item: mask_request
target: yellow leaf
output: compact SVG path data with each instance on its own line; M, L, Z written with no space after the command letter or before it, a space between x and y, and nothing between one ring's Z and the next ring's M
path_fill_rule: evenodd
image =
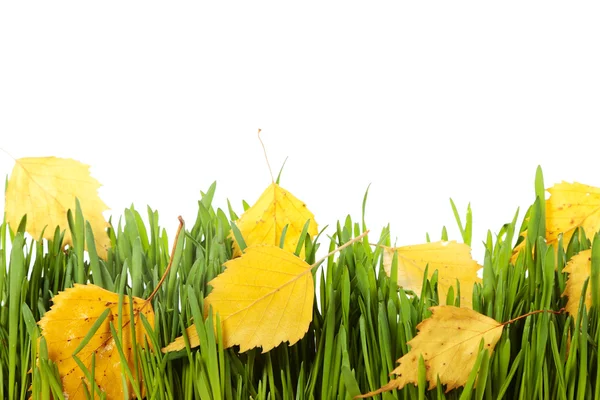
M405 289L414 291L417 295L421 295L423 276L428 265L428 278L432 277L433 273L438 269L438 292L440 300L445 302L448 291L451 286L456 287L456 280L460 280L461 302L462 307L472 307L473 284L482 280L476 275L481 266L471 258L471 250L468 245L451 241L435 242L394 248L384 247L383 264L386 274L390 277L393 257L395 250L398 254L398 285Z
M75 284L74 288L67 289L52 298L53 306L39 322L43 336L47 342L49 359L56 363L61 378L65 399L86 399L84 385L90 385L83 373L71 356L92 326L106 309L110 310L108 315L95 334L77 355L77 356L91 372L92 354L95 358L95 380L99 388L105 392L108 399L123 399L123 391L121 380L121 359L110 330L110 322L114 324L118 332L118 311L119 295L94 285L83 285ZM142 299L133 297L133 305L136 343L146 347L146 334L139 314L143 313L152 327L154 323L154 315L151 304ZM135 370L132 345L130 306L128 297L124 295L122 307L122 347L131 370ZM133 396L131 385L128 392Z
M565 246L569 243L571 236L578 227L583 227L585 231L590 237L600 229L600 188L598 188L578 183L571 183L563 182L548 189L550 196L546 202L546 239L548 244L553 244L557 242L559 234L563 233L563 239Z
M407 343L411 346L411 350L397 361L401 364L391 373L398 376L378 390L358 397L370 397L381 392L402 388L408 383L418 384L418 369L419 357L422 356L426 367L426 376L429 383L429 389L436 388L438 376L441 384L446 385L446 392L465 384L478 356L479 348L482 338L484 342L484 346L491 354L502 333L504 325L490 318L470 309L447 306L431 307L432 316L424 320L417 326L418 334Z
M273 182L263 193L253 206L248 209L236 222L245 242L248 247L258 244L268 244L279 246L282 232L285 226L288 225L283 248L293 253L296 249L300 235L306 222L310 220L308 234L312 238L318 233L317 224L312 213L307 208L305 204L289 192ZM234 258L242 254L234 237Z
M591 274L591 257L592 249L580 251L577 255L572 257L562 271L569 274L563 295L568 297L567 303L565 308L568 313L576 317L578 313L579 304L584 282ZM589 310L592 304L591 285L587 288L585 300L585 307Z
M101 213L107 209L106 204L98 197L97 190L100 186L99 182L89 175L89 166L74 160L54 157L42 157L40 158L22 158L17 160L9 179L5 196L5 210L8 223L16 230L22 217L27 213L27 232L37 239L41 237L43 230L43 237L52 241L54 234L54 230L58 225L61 230L66 230L63 244L72 245L72 238L68 228L67 209L75 210L76 198L79 199L85 220L89 221L93 231L98 254L101 258L106 259L110 240L105 230L108 224Z
M560 234L563 234L563 244L566 248L573 234L581 226L589 237L597 232L600 228L600 188L590 186L578 183L561 182L548 189L550 196L546 201L545 209L546 215L546 231L545 236L547 245L552 245L556 248ZM525 240L513 249L512 263L516 260L518 254L525 246Z
M214 288L204 301L205 315L211 305L215 316L219 312L222 327L224 347L240 345L240 352L260 346L265 353L286 340L291 346L304 336L312 319L314 295L314 285L310 265L290 252L273 245L258 245L247 248L242 256L227 262L225 271L208 283ZM183 337L180 337L163 349L163 352L174 351L185 348ZM186 330L192 347L198 346L200 342L193 324Z

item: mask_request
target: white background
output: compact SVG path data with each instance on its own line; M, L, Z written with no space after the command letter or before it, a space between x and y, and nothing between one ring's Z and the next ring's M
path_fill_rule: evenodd
M447 198L452 197L463 212L470 200L474 216L474 256L482 262L482 241L488 228L495 232L521 207L521 216L532 201L535 166L542 164L547 187L566 179L600 187L598 135L600 128L600 8L597 2L412 2L296 2L211 2L55 2L0 2L0 147L14 157L49 156L70 157L91 165L91 174L104 184L99 193L117 219L132 202L144 215L146 204L159 210L161 223L174 235L177 214L193 224L199 192L217 180L216 205L225 208L228 197L241 213L241 199L254 202L271 180L256 133L260 127L275 175L288 156L281 185L308 204L321 227L351 214L358 222L364 192L371 183L366 220L377 239L381 227L390 222L398 246L423 242L427 231L437 240L443 225L448 225L451 238L460 239ZM0 153L0 175L9 175L14 162L8 154Z

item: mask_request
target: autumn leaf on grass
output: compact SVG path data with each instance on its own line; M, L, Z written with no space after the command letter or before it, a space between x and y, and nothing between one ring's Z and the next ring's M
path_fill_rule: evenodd
M98 254L101 258L106 259L107 249L110 245L110 240L105 230L108 224L101 213L108 209L106 205L98 196L97 191L100 186L99 182L89 175L89 166L71 159L51 157L41 157L39 158L22 158L17 160L8 182L5 197L5 210L7 221L15 231L23 216L27 213L27 232L37 239L43 234L44 238L53 240L55 226L59 226L61 230L66 230L63 244L72 245L71 235L68 228L67 209L75 209L76 198L79 199L85 220L89 221L93 231Z
M307 208L305 204L289 192L282 188L277 183L272 183L263 193L257 201L235 222L240 231L247 246L259 244L267 244L279 246L283 229L287 224L287 229L283 248L288 251L295 252L300 236L305 224L309 220L308 234L312 238L318 233L317 224L312 213ZM240 248L234 236L234 257L241 255Z
M577 228L582 227L585 231L590 236L600 230L600 188L590 186L578 183L561 182L548 189L550 196L546 201L545 207L546 219L546 231L545 236L547 244L557 246L559 235L563 233L563 242L566 247ZM526 241L522 241L519 245L514 248L512 260L514 262L520 250L524 249Z
M242 256L225 263L225 271L209 282L213 289L204 300L204 316L208 316L208 311L212 307L213 315L219 314L224 348L239 344L241 353L253 347L262 347L263 352L267 352L284 341L294 344L304 336L312 319L314 296L314 286L312 270L333 254L364 238L368 234L367 230L310 265L290 252L273 245L256 245L247 248ZM186 348L183 335L164 348L163 352L177 351ZM196 327L192 325L186 329L191 348L200 345Z
M383 264L386 274L390 276L394 252L398 252L398 285L405 289L414 291L417 295L421 295L423 276L428 265L428 278L432 277L433 273L438 269L438 291L440 300L445 300L450 286L456 287L456 279L460 281L461 307L472 307L473 283L480 283L481 279L476 275L481 266L471 258L471 250L468 245L451 241L441 241L436 242L394 248L384 247Z
M562 271L569 274L563 295L568 297L567 303L565 308L568 313L575 317L577 316L583 287L585 280L591 276L591 260L592 250L588 249L580 252L572 257ZM591 283L586 291L585 304L586 308L589 310L592 304Z
M397 361L401 364L391 373L397 376L380 389L358 397L370 397L382 392L402 388L408 383L418 384L418 365L420 356L422 356L426 367L426 376L429 383L429 389L436 388L438 376L441 384L446 385L446 392L460 386L464 386L479 354L480 344L483 338L484 343L483 348L489 349L490 355L501 336L504 325L490 318L470 309L451 306L438 306L430 308L432 316L417 325L418 333L409 343L411 350Z
M75 284L74 288L67 289L52 298L53 305L39 322L43 336L47 343L49 359L56 363L62 382L63 392L68 399L86 399L85 385L90 385L80 368L72 356L86 335L104 312L108 312L106 317L90 340L76 355L91 372L92 354L95 358L95 380L98 387L106 393L108 399L123 399L121 359L110 329L110 323L113 323L118 332L119 314L119 295L94 285L83 285ZM134 363L129 298L124 295L122 306L122 338L121 345L129 366L134 376L136 367ZM133 302L135 337L137 343L145 348L147 336L139 313L144 314L150 325L154 326L154 315L151 304L142 299L134 297ZM127 391L133 396L131 384ZM141 382L141 370L138 375Z
M312 266L293 254L276 246L268 245L249 246L242 256L225 263L226 270L208 283L214 288L204 301L205 317L211 305L214 315L219 313L222 326L224 348L239 344L241 353L253 347L261 347L265 353L286 340L291 346L304 336L312 319L314 292L314 285L311 270ZM164 348L163 352L175 351L185 348L183 337L179 337L175 341ZM200 345L195 326L193 325L186 329L192 347Z

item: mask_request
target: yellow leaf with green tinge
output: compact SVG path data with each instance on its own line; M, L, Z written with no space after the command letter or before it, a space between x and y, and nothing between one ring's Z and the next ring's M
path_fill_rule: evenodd
M68 223L67 214L68 209L75 210L77 197L80 203L85 221L89 221L93 231L97 253L101 258L106 259L110 240L106 232L108 224L101 213L108 209L106 205L98 196L97 191L100 186L99 182L89 175L89 166L74 160L54 157L41 157L39 158L22 158L17 160L9 179L5 196L5 211L7 220L12 229L16 230L23 216L27 215L26 231L36 239L42 236L51 241L54 237L54 230L58 225L62 231L66 229L63 244L73 245Z
M76 355L91 372L92 355L95 359L95 381L99 388L106 393L108 399L123 399L121 359L110 329L110 322L114 324L118 333L119 311L119 295L94 285L83 285L75 284L74 288L67 289L52 298L53 305L39 322L48 348L48 357L56 364L61 380L65 397L71 400L86 399L84 384L89 387L89 383L72 356L92 326L108 307L109 314L89 341ZM146 340L150 343L141 320L140 313L144 314L150 325L154 327L154 314L151 304L142 299L134 297L132 306L134 315L131 319L129 297L124 295L122 307L122 339L121 344L130 370L135 371L133 341L131 330L131 320L134 322L136 344L146 347ZM132 396L134 392L130 384L127 392ZM141 369L138 374L141 378Z
M318 233L317 224L312 213L307 208L305 204L290 193L273 182L263 193L257 201L235 222L240 231L245 242L248 247L259 244L268 244L279 246L283 229L287 225L287 229L283 248L293 253L296 249L300 235L306 222L310 221L308 232L311 239ZM234 258L242 254L234 237Z
M421 295L423 276L428 265L428 278L432 278L433 272L438 271L438 292L440 301L445 301L449 288L456 285L457 278L460 282L461 300L461 307L472 307L473 284L482 282L477 275L478 270L482 268L471 256L471 250L468 245L451 241L440 241L429 243L394 248L384 247L383 264L386 274L390 276L394 252L398 252L398 285L405 289L414 291L419 296Z
M411 346L411 350L397 361L401 364L391 372L397 376L380 389L358 397L370 397L383 392L402 388L409 383L418 384L418 367L420 355L422 356L426 367L426 376L430 389L436 388L438 376L441 384L446 385L446 392L458 387L465 385L478 357L480 344L484 341L483 348L488 350L491 354L501 336L504 325L488 317L470 309L450 306L431 307L432 316L417 325L418 334L407 343Z
M568 277L563 295L568 297L567 303L565 308L568 313L576 317L578 313L579 304L583 287L585 280L591 276L591 259L592 249L584 250L573 256L571 258L562 271L569 274ZM588 311L592 305L591 282L586 291L586 296L584 302Z
M584 229L589 238L600 230L600 188L590 186L575 182L576 183L561 182L548 189L550 196L546 201L545 209L546 215L546 230L545 237L547 245L554 245L555 249L560 235L563 234L563 245L566 247L575 231L580 227ZM520 251L525 248L525 241L522 241L513 251L513 255L511 261L515 261Z

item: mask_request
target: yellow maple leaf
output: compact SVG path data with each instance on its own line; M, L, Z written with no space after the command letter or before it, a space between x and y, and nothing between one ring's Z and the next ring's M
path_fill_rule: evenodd
M591 274L591 256L592 250L588 249L580 252L572 257L564 267L563 272L569 273L565 288L563 295L568 297L567 303L565 308L568 313L576 317L578 313L579 304L583 287L585 281ZM591 284L586 291L585 304L586 308L589 310L592 304Z
M358 397L362 398L369 397L382 392L402 388L408 383L418 384L418 367L420 355L422 356L426 367L426 376L429 383L429 389L436 388L438 376L441 384L446 385L446 392L460 386L464 386L477 359L481 341L483 338L485 348L491 353L501 336L504 325L488 317L470 309L451 306L438 306L430 308L432 316L417 325L418 333L413 339L408 342L411 347L410 351L398 360L400 365L391 373L398 376L378 390Z
M438 291L440 300L445 301L449 288L456 285L456 280L460 280L461 302L461 307L472 307L473 283L480 283L481 279L476 275L481 266L471 258L471 250L468 245L454 241L440 241L436 242L394 248L384 247L383 264L386 274L390 276L394 252L398 253L398 285L405 289L414 291L417 295L421 295L423 276L428 265L428 278L432 277L433 273L438 269Z
M208 283L214 290L204 299L205 315L211 305L214 314L219 313L222 326L224 348L239 344L241 352L260 346L265 353L286 340L291 346L304 336L312 319L314 295L314 285L311 270L312 266L290 252L273 245L255 245L247 248L242 256L225 263L226 270ZM192 348L200 344L195 326L191 325L186 331ZM183 337L180 337L163 349L163 352L175 351L185 348Z
M565 249L577 228L582 227L590 237L600 229L600 188L577 183L561 182L548 189L550 196L546 201L545 207L546 219L545 223L546 227L545 239L547 244L556 246L560 235L563 234L563 242ZM514 263L519 253L525 246L526 241L522 241L519 245L514 248L511 260Z
M39 322L43 336L47 343L49 359L56 363L61 378L65 399L86 399L84 385L90 385L72 355L99 317L108 309L108 314L94 335L76 355L91 372L92 354L95 358L95 381L99 388L105 392L108 399L123 399L123 390L121 383L121 359L110 329L111 322L118 328L119 317L118 313L119 295L94 285L83 285L75 284L74 288L67 289L52 298L53 305ZM146 347L146 333L141 320L140 313L144 314L151 326L154 326L154 315L151 304L142 299L133 297L133 305L136 343ZM122 338L121 345L131 371L135 371L132 343L129 297L124 296L122 306ZM133 397L133 391L130 384L128 391ZM141 370L139 374L141 382Z
M66 230L63 243L72 245L71 233L68 228L67 209L75 210L76 198L79 199L85 220L89 221L94 234L96 249L101 258L106 259L110 240L106 232L107 223L103 216L102 212L108 209L105 203L98 197L97 190L100 186L99 182L89 175L89 166L71 159L51 157L40 157L38 158L22 158L17 160L9 179L5 195L5 211L7 221L15 231L23 216L27 215L27 232L37 239L41 237L42 233L44 238L52 240L54 236L54 230L58 225L62 230Z
M306 222L310 219L308 234L312 238L318 233L317 226L313 213L308 210L305 204L292 194L273 182L262 194L256 202L235 222L241 233L247 246L259 244L268 244L279 246L282 232L285 226L288 225L283 248L293 253L296 249L300 235ZM238 244L234 239L234 257L240 256L241 252Z

